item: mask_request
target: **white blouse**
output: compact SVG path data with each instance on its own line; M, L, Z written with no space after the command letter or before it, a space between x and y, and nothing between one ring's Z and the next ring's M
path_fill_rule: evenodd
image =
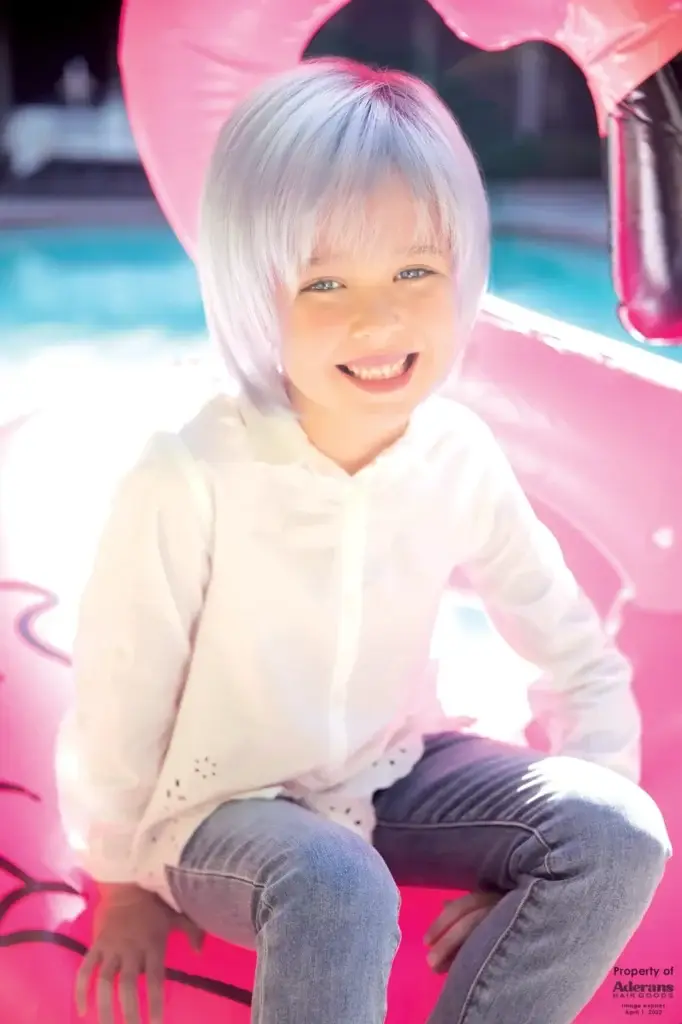
M432 397L416 412L405 436L362 471L351 477L313 447L293 417L263 415L243 400L220 396L177 435L157 435L117 491L82 604L74 655L76 702L60 733L57 769L63 816L85 868L100 882L136 882L171 901L163 866L177 864L184 845L200 822L225 800L291 794L321 814L371 838L374 822L371 795L409 773L423 751L423 736L443 723L429 658L436 615L454 569L463 567L495 622L518 653L547 672L553 699L547 729L553 750L599 762L636 780L639 769L640 718L630 689L630 666L614 646L565 564L555 539L536 518L492 432L471 411L452 401Z

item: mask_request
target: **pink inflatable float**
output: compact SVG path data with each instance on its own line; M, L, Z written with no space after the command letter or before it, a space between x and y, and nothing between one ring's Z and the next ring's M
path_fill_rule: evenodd
M677 440L682 436L682 367L491 300L480 322L461 386L462 396L488 420L504 443L531 498L560 539L574 570L603 613L619 624L621 644L636 664L636 690L644 713L644 783L666 814L673 844L682 840L677 777L682 726L677 694L682 651L682 487ZM63 549L68 537L57 535L53 524L54 482L44 478L40 457L22 462L23 473L8 472L30 431L32 453L52 458L49 429L31 419L6 426L0 434L0 803L0 1021L4 1024L66 1024L76 1019L72 1001L73 977L90 938L89 883L77 870L57 813L53 763L56 728L71 695L68 652L58 644L59 622L76 596L68 583L56 594L40 573L41 540ZM129 0L124 24L122 66L135 129L150 176L173 225L191 252L199 186L214 136L235 98L266 74L296 62L307 39L340 5L303 0L261 2ZM564 46L585 69L605 126L610 117L618 121L618 159L633 158L623 101L656 76L682 45L682 15L662 0L608 0L572 7L563 1L471 4L462 0L441 0L435 5L453 30L484 47L505 47L528 38L545 38ZM672 1024L682 1022L682 939L676 922L682 903L682 868L674 858L652 909L612 974L580 1019L581 1024L614 1024L627 1016L655 1016ZM210 1024L246 1024L254 964L252 955L214 940L197 956L177 937L169 955L167 1024L198 1018ZM393 975L388 1024L411 1024L426 1019L441 983L426 968L421 937L444 895L407 891L403 911L404 939ZM674 340L675 303L658 274L650 291L646 269L653 249L640 246L642 228L629 202L642 160L614 169L623 215L616 229L629 263L625 304L643 295L655 336ZM673 232L655 239L658 256L678 243ZM78 563L78 538L70 534L68 556ZM630 983L658 985L656 992L633 989ZM666 177L658 176L659 197L666 195ZM79 453L59 454L64 466Z

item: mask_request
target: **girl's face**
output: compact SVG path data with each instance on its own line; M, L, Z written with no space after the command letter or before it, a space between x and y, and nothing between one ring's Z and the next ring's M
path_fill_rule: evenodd
M368 202L366 211L372 231L371 244L360 251L332 251L322 232L314 257L303 272L295 294L283 300L282 360L293 406L303 417L323 412L335 418L341 415L349 428L349 417L383 416L394 424L406 421L413 409L446 377L456 355L454 269L451 251L437 243L417 246L419 209L408 190L397 184L390 184Z

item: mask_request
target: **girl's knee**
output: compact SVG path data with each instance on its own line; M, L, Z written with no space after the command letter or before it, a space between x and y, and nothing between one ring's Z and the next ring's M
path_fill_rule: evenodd
M563 840L551 858L561 871L574 869L599 875L613 891L628 891L636 898L650 898L658 885L672 850L664 820L660 810L652 798L637 785L595 766L587 766L582 785L574 788L555 803L553 829L559 832Z
M364 840L350 832L341 835L335 830L325 830L306 837L286 852L286 865L278 881L267 898L280 904L285 902L293 909L305 916L352 922L354 929L375 927L392 932L396 930L400 903L399 891L385 863L375 849Z
M627 791L622 800L612 804L591 801L582 811L585 827L591 836L596 854L606 870L611 870L630 880L632 886L639 881L646 887L655 888L662 877L665 865L672 852L667 830L660 809L646 792L635 785L626 783Z

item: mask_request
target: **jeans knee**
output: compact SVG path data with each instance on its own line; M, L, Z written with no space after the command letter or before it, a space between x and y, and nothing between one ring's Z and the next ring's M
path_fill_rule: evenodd
M311 916L335 924L342 929L348 926L356 937L363 933L374 941L384 936L397 944L400 898L398 889L384 861L373 847L352 833L343 836L335 832L307 838L286 852L286 866L270 896L279 902L286 901L290 910L309 920Z
M619 778L609 796L598 790L594 795L583 794L572 797L564 810L573 834L571 846L582 869L603 878L605 887L624 898L627 892L634 902L650 900L662 877L666 863L672 852L669 838L662 814L653 799L635 784Z

